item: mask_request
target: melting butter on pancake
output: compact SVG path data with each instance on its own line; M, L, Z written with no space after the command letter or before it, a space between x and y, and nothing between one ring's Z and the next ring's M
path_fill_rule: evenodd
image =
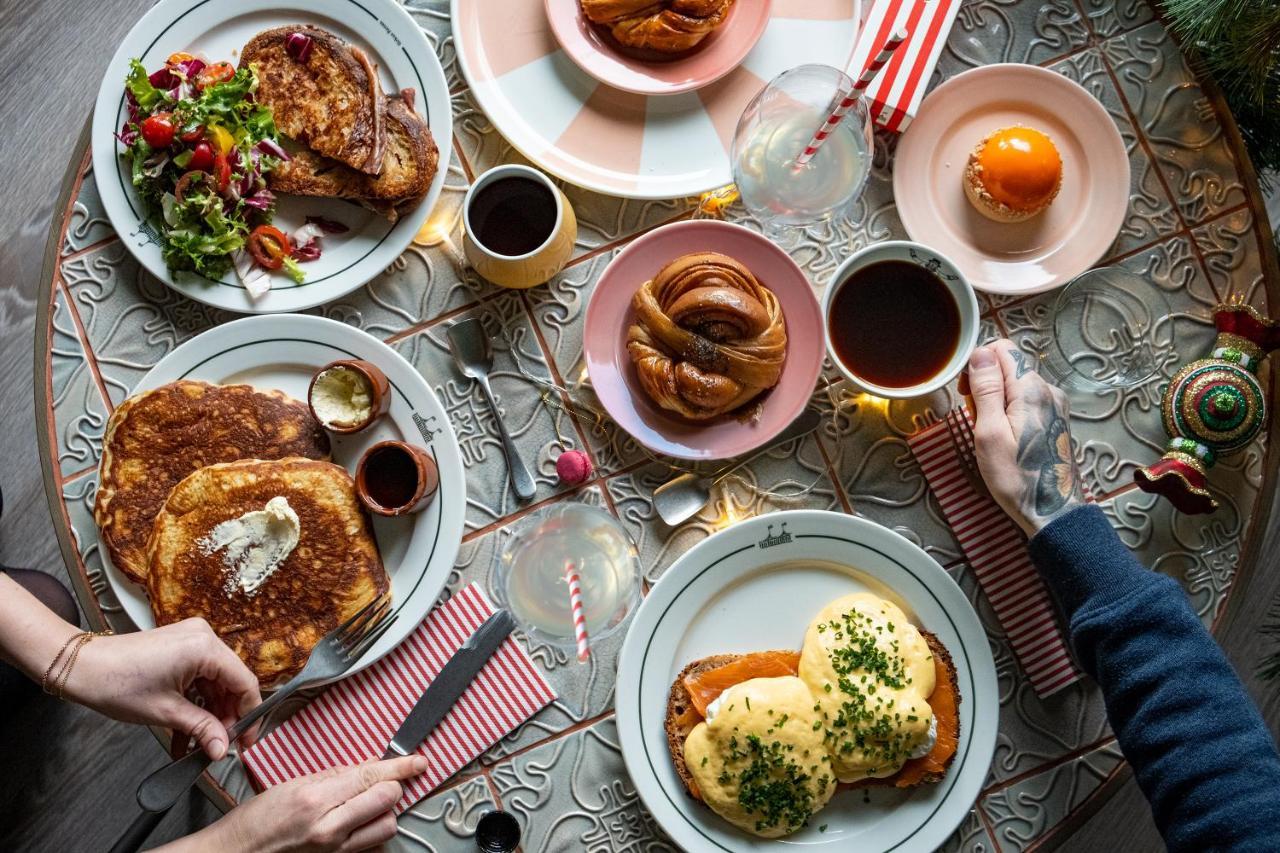
M146 584L147 544L155 519L174 486L186 476L207 465L246 459L278 459L292 456L329 459L329 439L306 405L277 391L260 391L248 385L219 385L183 380L132 396L114 411L106 426L94 516L113 564L136 583Z
M372 600L390 596L390 586L367 517L357 499L353 481L345 469L331 463L300 458L277 460L246 460L202 467L176 485L156 518L149 548L148 591L157 626L201 616L267 686L299 672L316 642ZM203 547L231 529L221 526L261 513L274 501L286 529L275 532L289 541L287 506L297 521L297 542L288 552L268 544L268 553L252 558L248 541L232 568L227 563L228 550ZM259 577L253 573L277 556L280 562ZM246 568L249 584L241 583L240 568Z
M237 589L251 597L297 546L300 534L300 520L284 496L277 496L270 499L263 509L247 512L237 518L221 522L214 527L210 534L196 543L205 555L221 551L226 575L224 589L230 597Z
M810 816L825 805L835 792L835 782L812 694L804 682L793 676L749 679L725 690L716 702L709 721L698 723L684 741L684 760L704 802L721 817L744 830L767 839L784 836L802 828Z
M830 752L834 773L841 783L894 775L911 756L927 751L933 729L933 712L926 698L933 693L936 678L932 655L924 638L897 605L869 593L858 593L832 601L820 611L806 631L798 673L818 704L825 745Z

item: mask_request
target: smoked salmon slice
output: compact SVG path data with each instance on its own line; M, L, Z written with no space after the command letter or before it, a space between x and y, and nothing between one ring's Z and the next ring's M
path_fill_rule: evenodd
M732 662L684 677L683 683L698 714L705 718L707 708L726 689L753 678L765 678L797 675L800 656L799 651L765 651L747 654Z
M937 720L937 738L931 751L921 758L908 760L899 772L892 777L895 785L900 788L908 788L926 781L934 781L944 774L958 747L958 704L953 675L942 655L934 654L936 679L935 688L928 701Z

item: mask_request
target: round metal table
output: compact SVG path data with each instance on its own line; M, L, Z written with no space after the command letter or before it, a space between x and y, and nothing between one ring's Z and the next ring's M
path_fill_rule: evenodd
M988 630L1001 681L1000 735L987 787L946 850L1009 850L1056 843L1099 805L1127 771L1106 722L1098 690L1086 680L1044 701L1029 688L904 439L956 404L954 390L922 400L887 403L855 393L828 370L815 391L813 404L829 415L818 433L754 462L696 519L672 531L657 521L648 497L671 473L610 424L545 403L522 371L575 387L582 379L581 340L585 303L599 274L619 247L648 228L697 214L697 200L627 201L566 187L581 224L574 262L546 286L522 293L499 290L461 268L455 212L471 176L499 162L521 160L475 105L457 67L445 0L420 0L411 11L439 52L454 93L456 130L446 189L436 216L453 225L451 238L431 246L414 245L381 275L348 297L316 310L388 340L428 378L450 413L468 468L467 531L450 588L486 578L508 525L523 512L508 493L496 430L478 395L452 372L442 321L479 316L498 340L496 385L509 426L537 477L537 501L578 500L601 505L624 521L639 545L648 580L653 581L690 545L738 518L782 508L811 507L858 513L888 526L925 547L965 588ZM1196 80L1175 43L1143 0L981 0L962 7L932 83L979 64L1013 61L1042 65L1082 83L1112 114L1128 146L1132 176L1130 211L1107 260L1154 280L1172 305L1182 360L1200 356L1212 338L1211 307L1231 296L1263 310L1280 302L1280 277L1255 176L1216 88ZM69 170L46 257L37 335L36 390L44 475L60 545L82 606L96 627L130 628L105 581L93 527L92 505L105 420L152 364L182 342L231 316L182 298L142 271L112 231L101 208L82 140ZM403 816L399 843L407 849L465 850L479 814L499 803L524 823L524 850L630 851L671 849L627 780L611 712L620 633L596 648L587 666L545 647L530 650L561 698ZM1156 458L1165 439L1159 420L1159 379L1138 388L1087 400L1071 423L1081 472L1120 535L1146 565L1179 579L1208 625L1223 626L1261 557L1257 552L1277 471L1275 417L1269 435L1218 465L1211 478L1222 507L1212 516L1187 517L1130 485L1133 469ZM857 204L840 221L795 235L786 246L820 287L843 258L869 242L905 237L890 194L894 138L878 135L873 179ZM983 298L984 336L1008 335L1031 353L1042 349L1052 294L1012 300ZM597 477L577 490L558 485L552 461L560 446L586 447L596 461ZM237 759L215 764L204 789L227 807L253 792Z

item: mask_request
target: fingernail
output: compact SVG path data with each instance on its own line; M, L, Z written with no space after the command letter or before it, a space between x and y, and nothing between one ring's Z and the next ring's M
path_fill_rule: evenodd
M219 760L224 757L226 750L226 746L224 742L221 738L214 738L210 743L210 754L214 760Z
M994 352L984 347L975 350L971 356L970 362L970 366L975 369L983 369L992 367L996 365L996 358Z
M426 771L428 767L428 761L423 757L419 756L415 756L411 765L412 769L415 773L420 774Z

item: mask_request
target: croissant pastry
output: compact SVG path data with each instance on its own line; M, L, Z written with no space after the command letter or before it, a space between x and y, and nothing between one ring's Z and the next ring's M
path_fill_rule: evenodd
M737 410L777 383L786 357L787 339L783 315L777 297L759 282L745 266L722 254L710 252L689 254L673 260L639 288L632 301L637 320L628 328L627 347L643 390L660 407L695 421L706 421Z
M610 27L612 36L624 46L667 53L679 53L692 49L725 20L734 0L580 0L584 14L592 22Z

